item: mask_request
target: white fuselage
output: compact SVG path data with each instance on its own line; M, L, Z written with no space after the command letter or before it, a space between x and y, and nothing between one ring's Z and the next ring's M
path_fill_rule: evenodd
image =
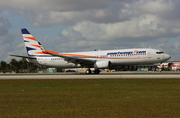
M159 50L153 49L144 48L140 48L138 49L125 49L113 50L95 51L82 52L66 53L61 53L59 54L65 55L69 54L68 56L74 57L77 58L81 58L89 60L98 61L103 61L103 60L112 62L111 63L111 68L124 65L141 65L148 64L161 63L171 58L170 57L168 54L166 54ZM63 58L55 56L47 55L46 56L42 56L36 57L36 60L33 60L29 59L30 62L36 63L42 65L51 67L64 68L73 68L82 67L78 64L77 64L69 62Z

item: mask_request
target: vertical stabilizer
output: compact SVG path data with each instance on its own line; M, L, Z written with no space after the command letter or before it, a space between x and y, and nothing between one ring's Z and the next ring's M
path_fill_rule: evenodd
M33 56L44 55L48 55L44 53L45 51L44 47L43 50L41 50L42 46L29 32L26 28L23 29L21 29L22 33L22 34L24 41L28 56Z

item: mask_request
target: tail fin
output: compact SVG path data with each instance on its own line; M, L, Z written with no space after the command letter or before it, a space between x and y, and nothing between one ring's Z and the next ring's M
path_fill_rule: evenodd
M48 55L44 52L46 52L42 45L32 36L26 28L22 29L21 28L22 34L24 41L28 56L32 56L43 55Z

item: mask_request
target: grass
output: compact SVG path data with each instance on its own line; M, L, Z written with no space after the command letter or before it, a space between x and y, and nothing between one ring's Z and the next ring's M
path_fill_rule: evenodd
M106 118L120 118L153 118L180 118L180 80L176 79L106 79L72 80L48 80L0 80L0 117L3 118L59 118L97 118L101 117Z

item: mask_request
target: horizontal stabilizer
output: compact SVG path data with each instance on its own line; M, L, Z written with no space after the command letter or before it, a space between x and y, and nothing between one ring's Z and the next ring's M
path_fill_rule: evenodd
M8 55L11 56L23 58L36 59L36 57L23 56L17 55Z

